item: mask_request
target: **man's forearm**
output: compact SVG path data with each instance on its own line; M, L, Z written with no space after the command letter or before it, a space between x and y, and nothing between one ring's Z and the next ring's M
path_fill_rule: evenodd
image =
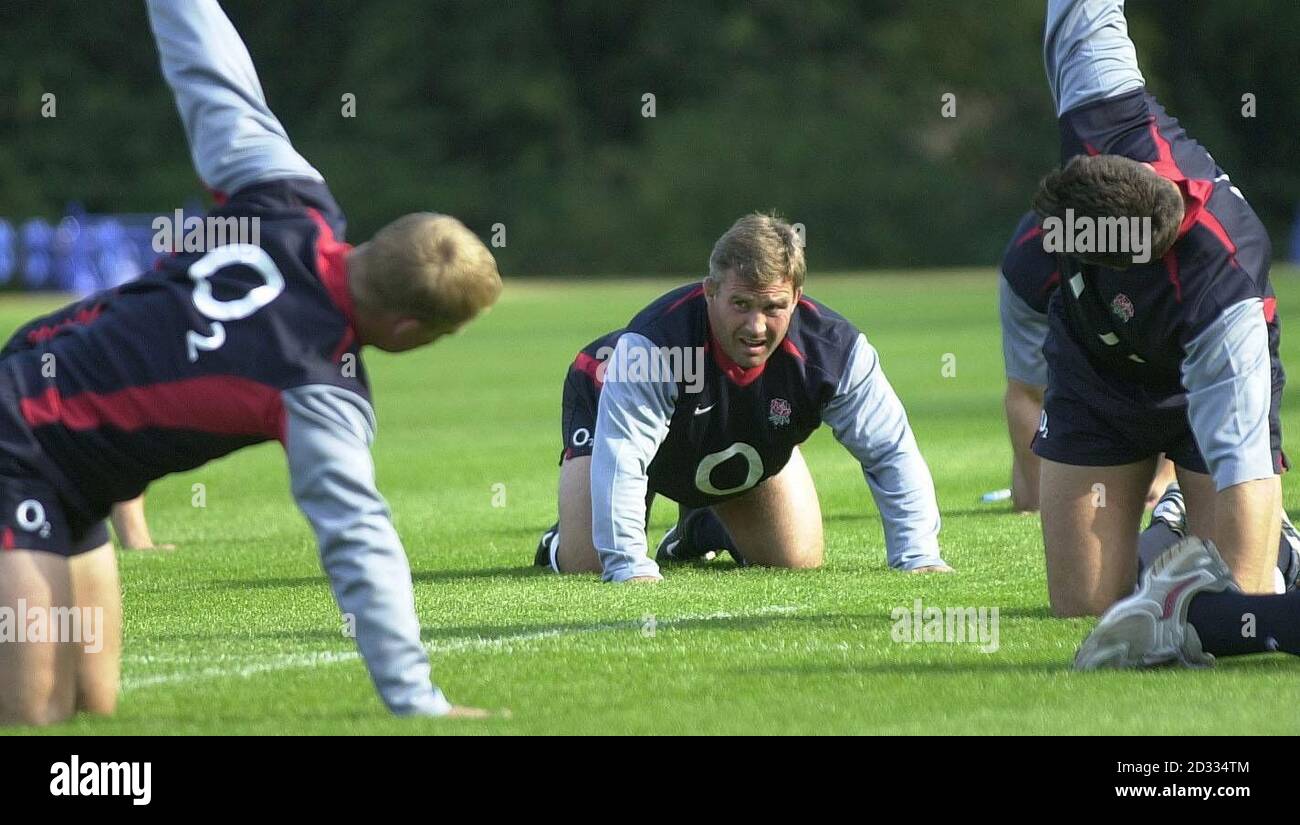
M316 384L287 390L281 396L285 417L285 447L294 498L316 533L322 563L343 616L345 634L353 636L379 693L390 710L399 715L444 715L452 708L443 695L430 681L430 664L421 640L410 569L386 503L376 489L369 447L374 431L373 411L365 400L340 388Z
M144 514L143 495L130 500L114 504L111 511L111 521L119 542L124 549L148 549L153 547L153 543Z
M626 449L633 453L631 445L620 439L609 439L599 444L593 454L591 482L593 522L592 538L603 568L603 580L619 582L646 577L656 578L660 575L656 562L649 559L645 529L645 504L647 480L639 463L626 461L620 466L619 455Z
M641 357L641 363L651 363L663 358L651 340L631 331L621 336L608 362L598 408L591 467L592 539L603 567L603 580L618 582L660 576L656 561L649 559L645 529L648 468L668 433L678 386L670 381L648 381L631 372L623 376L618 365L634 363L633 358ZM672 375L671 366L659 360L657 375Z
M1215 501L1215 542L1224 560L1232 571L1239 586L1247 593L1272 593L1280 525L1279 512L1281 497L1280 476L1273 477L1244 482L1219 491Z

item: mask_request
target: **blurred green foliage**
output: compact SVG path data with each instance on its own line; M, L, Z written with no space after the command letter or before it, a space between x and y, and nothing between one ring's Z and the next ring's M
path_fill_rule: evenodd
M770 208L805 224L813 269L993 263L1038 179L1057 159L1056 127L1041 62L1042 0L947 0L650 2L646 0L513 0L501 3L400 0L226 0L224 5L250 46L270 102L302 152L323 171L350 217L354 242L403 211L429 209L455 214L484 236L503 223L508 245L497 252L505 274L701 271L713 240L743 211ZM199 192L175 109L160 77L142 2L6 2L0 13L0 215L56 217L73 198L95 211L165 211ZM1300 33L1300 2L1279 0L1203 3L1157 0L1129 3L1130 25L1149 86L1234 177L1282 247L1300 195L1300 85L1293 75ZM57 118L41 118L42 94L56 94ZM955 94L956 118L941 117L943 94ZM356 118L341 116L343 94L356 95ZM1245 93L1255 94L1257 117L1241 116ZM655 118L642 117L646 93L655 95Z

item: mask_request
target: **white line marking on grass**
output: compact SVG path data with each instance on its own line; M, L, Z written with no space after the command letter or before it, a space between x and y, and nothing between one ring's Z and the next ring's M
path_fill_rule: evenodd
M356 661L361 657L356 650L285 654L268 657L218 655L217 660L228 659L228 665L213 665L190 671L179 671L136 677L125 677L122 682L123 692L170 684L178 684L215 678L238 677L246 678L263 673ZM574 636L617 630L636 630L640 620L627 621L519 632L495 637L475 636L428 641L423 645L431 655L469 650L492 650L559 637ZM799 610L799 606L777 605L764 607L753 611L732 613L724 612L683 616L656 621L656 626L662 628L685 623L752 618L793 614ZM125 657L125 661L152 662L165 660L179 661L176 657L145 656Z

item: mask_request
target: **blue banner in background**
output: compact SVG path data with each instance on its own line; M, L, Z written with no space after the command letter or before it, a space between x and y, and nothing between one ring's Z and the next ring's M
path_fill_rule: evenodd
M56 225L38 217L18 223L0 217L0 288L60 291L83 295L131 281L152 268L161 254L155 251L153 241L155 230L151 225L157 216L148 214L89 214L74 203ZM185 209L185 215L202 214L201 210Z

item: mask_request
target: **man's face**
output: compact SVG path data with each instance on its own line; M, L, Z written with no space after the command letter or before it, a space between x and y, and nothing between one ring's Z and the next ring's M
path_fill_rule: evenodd
M729 272L714 294L709 294L709 285L706 281L706 297L709 322L714 335L726 354L737 364L746 369L762 365L781 343L787 332L791 316L802 293L789 282L764 286L749 285L742 282Z

